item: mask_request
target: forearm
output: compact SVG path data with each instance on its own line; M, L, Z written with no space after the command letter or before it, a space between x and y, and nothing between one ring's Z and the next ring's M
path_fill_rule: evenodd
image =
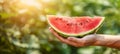
M113 48L120 49L120 35L114 35L116 36L112 35L106 35L99 34L95 35L99 38L96 39L96 42L92 45L101 46L112 47Z

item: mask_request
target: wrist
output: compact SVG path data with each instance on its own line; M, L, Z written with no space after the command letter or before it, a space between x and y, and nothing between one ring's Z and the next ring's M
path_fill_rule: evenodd
M86 37L82 39L86 40L84 42L84 46L97 45L99 45L99 40L100 42L99 38L100 38L97 34L93 34L93 35L86 36Z
M104 37L105 36L102 36L96 35L96 40L93 44L93 45L98 46L103 46L105 44Z
M119 36L107 35L101 35L99 34L95 36L97 37L96 40L93 45L96 46L104 46L113 48L120 49L120 40ZM108 36L109 36L109 37L108 38Z

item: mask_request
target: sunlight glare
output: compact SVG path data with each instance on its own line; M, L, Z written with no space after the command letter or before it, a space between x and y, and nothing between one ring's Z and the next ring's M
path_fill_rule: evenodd
M44 2L50 2L52 0L41 0Z
M35 0L20 0L21 2L22 3L26 5L31 6L40 7L42 5Z
M28 11L28 9L21 9L23 10L19 10L18 13L21 14L22 14Z

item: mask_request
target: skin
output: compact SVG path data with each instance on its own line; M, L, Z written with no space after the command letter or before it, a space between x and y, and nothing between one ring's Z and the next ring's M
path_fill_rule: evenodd
M93 34L82 37L84 38L80 38L70 37L64 38L58 34L57 35L57 31L56 33L51 27L50 30L56 38L57 38L62 42L73 46L76 47L90 46L102 46L109 47L113 48L120 49L120 35L111 35L97 34Z

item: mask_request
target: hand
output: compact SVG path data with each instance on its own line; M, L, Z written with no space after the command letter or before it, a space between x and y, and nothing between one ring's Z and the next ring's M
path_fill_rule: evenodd
M58 32L55 32L51 27L50 30L53 34L54 36L58 38L61 42L71 45L77 47L87 46L94 45L97 39L97 35L96 37L93 33L93 35L89 35L85 36L82 38L78 38L72 37L64 38L61 36L56 33Z

